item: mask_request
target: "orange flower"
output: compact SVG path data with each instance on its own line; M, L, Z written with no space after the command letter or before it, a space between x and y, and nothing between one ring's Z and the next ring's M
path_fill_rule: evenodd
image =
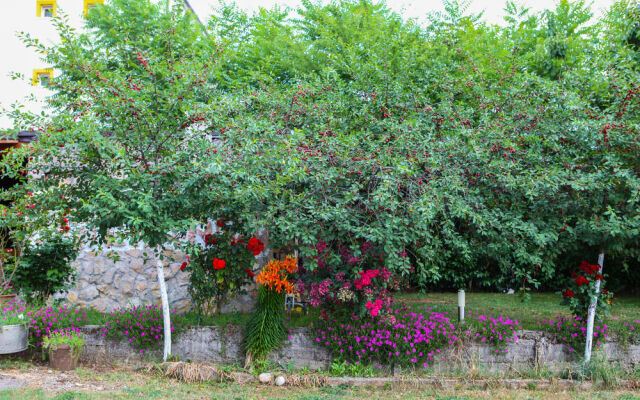
M293 273L297 271L297 258L288 255L285 260L272 260L267 264L256 278L257 282L265 286L270 290L274 290L279 293L283 291L289 294L293 293L294 287L288 280L288 274Z

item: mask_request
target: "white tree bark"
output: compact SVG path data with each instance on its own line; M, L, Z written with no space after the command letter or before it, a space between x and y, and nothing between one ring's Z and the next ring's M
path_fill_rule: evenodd
M163 360L166 362L169 355L171 355L171 331L170 312L167 292L164 275L164 267L161 259L157 257L156 264L157 272L160 289L162 306L164 334L164 345Z
M597 303L598 297L600 291L600 287L601 281L596 279L595 288L595 294L592 298L588 309L587 330L586 336L585 355L585 363L589 362L591 358L592 349L593 341L593 336L594 322ZM604 250L601 250L598 258L598 262L599 268L597 273L601 275L603 270L604 254Z

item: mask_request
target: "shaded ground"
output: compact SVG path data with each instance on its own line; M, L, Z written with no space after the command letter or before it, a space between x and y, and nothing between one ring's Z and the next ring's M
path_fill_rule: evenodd
M470 399L640 399L640 395L637 391L625 390L601 391L557 390L538 390L533 386L527 389L515 390L487 387L464 389L451 388L447 389L438 388L437 385L417 388L391 385L375 389L367 388L337 387L307 388L264 386L257 384L208 383L202 384L188 384L169 379L153 373L136 371L126 368L98 369L79 369L73 372L63 373L45 368L25 365L0 370L3 380L8 378L24 383L26 387L9 390L0 390L0 400L17 399L179 399L300 399L308 400L327 399L420 399L427 398L457 400Z

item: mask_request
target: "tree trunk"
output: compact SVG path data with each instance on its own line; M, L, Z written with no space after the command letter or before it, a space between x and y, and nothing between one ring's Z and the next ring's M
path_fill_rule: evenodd
M588 309L587 326L586 340L585 351L585 363L588 363L590 361L592 349L593 339L593 334L595 315L598 297L600 290L601 281L596 279L595 288L595 294L592 298ZM603 269L604 255L604 251L605 250L601 249L599 254L598 261L599 268L597 273L602 274Z
M169 355L171 355L171 331L170 312L167 292L164 275L164 269L162 260L158 257L156 266L157 270L158 280L160 288L162 307L164 331L164 345L163 360L166 362Z

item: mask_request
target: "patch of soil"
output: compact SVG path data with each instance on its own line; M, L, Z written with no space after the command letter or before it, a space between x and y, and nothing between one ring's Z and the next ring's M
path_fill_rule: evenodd
M5 369L0 376L0 389L9 389L21 387L27 387L35 389L40 389L47 392L76 391L92 391L90 392L115 390L123 387L112 382L99 381L90 377L93 376L98 376L97 371L92 371L88 375L86 372L80 376L77 371L71 371L63 372L55 370L42 366L32 366L26 369ZM2 385L6 382L7 386Z

